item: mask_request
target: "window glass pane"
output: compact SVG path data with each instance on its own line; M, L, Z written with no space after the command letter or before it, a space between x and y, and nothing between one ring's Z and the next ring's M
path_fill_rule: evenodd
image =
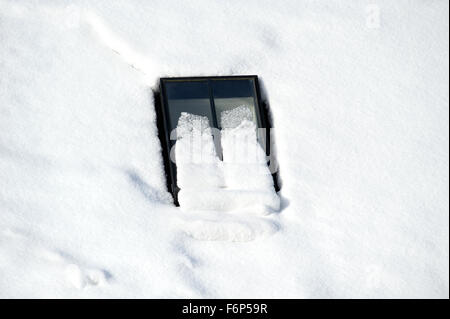
M258 124L255 107L254 84L252 79L245 79L243 80L215 80L211 81L215 107L219 127L221 128L222 119L221 118L222 112L229 111L238 107L247 107L251 113L251 119L256 125L258 128Z
M206 116L209 120L209 125L212 126L214 122L213 122L210 103L209 90L207 81L191 81L187 82L181 81L172 81L174 82L167 81L165 84L166 93L168 102L168 106L170 125L170 132L177 127L178 120L182 112L186 112L197 115Z

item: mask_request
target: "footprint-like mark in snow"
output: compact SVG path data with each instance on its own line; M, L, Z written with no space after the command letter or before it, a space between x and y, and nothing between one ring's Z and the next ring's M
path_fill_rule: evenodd
M174 263L176 266L176 273L180 275L179 279L178 292L180 296L188 296L194 298L201 298L209 295L210 293L204 284L197 276L197 272L201 273L201 269L197 269L202 266L200 260L194 257L192 252L187 246L186 235L178 231L171 243L173 249L176 254L176 262Z
M83 288L88 285L94 286L106 284L110 275L105 271L100 269L92 268L83 268L76 264L68 264L65 268L65 272L66 280L74 287L79 289Z
M46 265L44 268L51 272L55 272L55 277L62 276L65 281L71 286L80 289L89 286L98 286L106 284L112 279L111 273L103 269L91 266L76 259L69 254L57 249L54 249L26 233L22 231L9 228L0 230L0 243L5 242L9 251L5 251L5 255L9 255L13 257L18 256L28 265ZM2 248L0 245L0 253Z
M112 277L110 273L106 270L86 265L67 254L40 246L36 251L39 256L51 263L57 264L63 271L64 276L67 282L72 286L76 288L81 289L87 286L97 286L106 284Z

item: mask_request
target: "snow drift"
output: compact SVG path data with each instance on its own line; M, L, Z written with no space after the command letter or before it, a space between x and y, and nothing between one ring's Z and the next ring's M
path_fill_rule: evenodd
M242 297L347 298L362 297L449 297L449 180L448 1L356 1L352 2L300 1L150 1L24 1L0 0L0 297L26 297ZM280 210L263 216L247 211L184 211L174 207L165 185L160 144L157 135L152 89L160 76L223 75L258 74L271 107L282 180ZM240 173L229 169L223 178L231 181ZM245 174L257 174L251 168Z
M222 147L223 162L219 160L216 151L211 128L207 117L200 116L187 113L182 113L177 125L177 141L175 145L178 185L180 189L178 196L181 209L188 210L242 211L242 209L262 214L267 210L272 211L278 211L280 207L280 200L275 191L271 174L267 165L266 155L257 139L257 129L255 124L249 120L250 110L246 107L239 107L221 113L222 128L220 135L220 143Z

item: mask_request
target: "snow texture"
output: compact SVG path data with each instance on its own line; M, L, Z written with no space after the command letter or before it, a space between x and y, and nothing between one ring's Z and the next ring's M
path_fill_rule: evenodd
M259 143L257 137L257 129L255 124L251 121L252 115L249 107L238 107L231 110L222 112L221 116L222 122L226 123L225 127L222 123L221 141L223 152L223 159L225 182L228 187L236 189L260 190L274 191L273 180L267 164L267 160L265 152ZM274 210L279 210L279 201L272 205Z
M176 131L177 135L177 139L175 147L175 160L177 168L177 182L178 186L182 191L186 189L192 189L200 194L205 190L222 187L224 186L224 179L219 160L216 153L211 128L207 117L195 115L183 112L179 118Z
M274 189L273 180L266 162L266 155L257 140L255 124L247 119L246 114L252 114L244 109L239 107L233 110L222 112L222 119L228 123L232 123L237 127L222 129L220 136L222 146L223 162L220 161L216 153L212 132L207 117L186 113L181 113L176 130L177 134L177 141L175 146L177 173L177 183L180 189L178 196L181 209L189 211L195 210L240 211L244 210L266 215L270 212L278 211L280 207L280 200Z
M241 124L242 120L246 119L244 120L252 121L253 117L253 115L249 107L245 106L246 105L242 105L229 110L228 110L221 112L220 117L221 128L225 129L234 128L235 128Z
M261 0L231 1L199 0L109 1L0 0L0 298L56 298L177 298L284 298L449 298L449 5L447 1L370 0L354 1L275 1ZM269 101L282 183L279 212L260 207L235 208L233 194L227 194L214 210L183 210L175 207L166 188L152 92L162 76L232 75L258 74L264 98ZM244 199L259 205L270 200L259 193ZM228 183L243 171L222 170L231 176ZM255 178L258 170L245 172Z

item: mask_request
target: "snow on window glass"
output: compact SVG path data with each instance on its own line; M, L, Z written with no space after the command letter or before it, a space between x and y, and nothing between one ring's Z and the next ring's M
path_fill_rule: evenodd
M207 118L183 112L178 122L177 132L176 155L178 187L180 187L179 198L180 208L188 210L218 210L227 211L258 206L270 207L275 210L279 209L279 198L274 189L272 177L266 162L265 154L257 140L255 123L250 120L251 116L250 110L245 107L240 107L221 113L226 128L221 130L221 140L223 151L223 162L218 159L215 150L212 132Z
M232 110L222 112L221 118L224 125L221 134L221 140L223 153L224 171L227 185L231 187L236 187L248 189L273 189L273 180L266 162L266 155L259 143L257 139L257 129L255 123L251 121L251 112L249 108L245 107L239 107Z
M223 179L218 166L219 160L216 153L211 130L208 118L203 116L195 115L183 112L178 120L177 133L177 142L175 148L175 158L177 166L177 172L178 186L181 188L192 188L219 187L223 186Z
M240 106L221 112L220 117L220 122L221 128L234 128L240 125L243 120L253 121L254 116L253 116L252 112L249 107L244 105L240 105Z

